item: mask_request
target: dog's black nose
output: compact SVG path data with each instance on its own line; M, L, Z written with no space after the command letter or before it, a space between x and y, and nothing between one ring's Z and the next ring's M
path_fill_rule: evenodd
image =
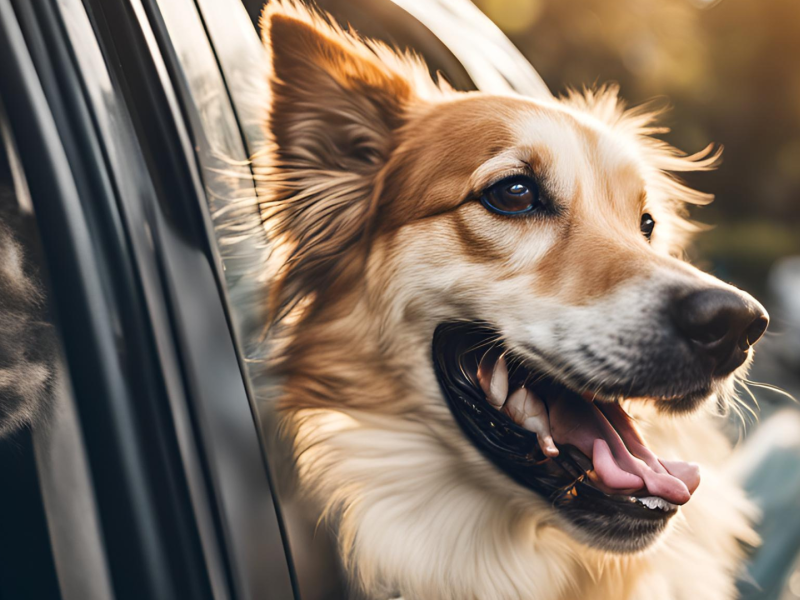
M767 329L769 318L767 312L757 301L745 294L730 290L711 288L693 292L679 299L673 307L673 317L676 327L690 342L699 354L714 360L714 374L718 376L727 375L740 366L746 360L749 348L759 340Z

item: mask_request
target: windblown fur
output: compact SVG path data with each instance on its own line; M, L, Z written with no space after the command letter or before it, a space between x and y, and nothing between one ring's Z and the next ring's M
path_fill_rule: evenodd
M676 259L692 226L684 218L684 204L709 201L674 178L673 173L713 167L716 154L686 156L654 138L653 114L624 110L613 87L551 102L460 93L432 80L422 61L345 31L314 10L288 0L272 0L263 13L262 26L270 67L265 123L270 147L256 158L264 220L271 243L271 372L277 382L269 392L284 440L294 460L297 493L333 531L354 597L415 600L555 600L568 598L674 600L733 598L742 543L755 543L749 505L738 487L718 475L729 450L709 410L678 421L649 405L631 403L652 448L659 454L702 462L704 482L657 545L641 553L623 556L587 548L562 526L545 501L509 479L483 458L458 428L442 398L429 358L432 329L443 319L480 317L482 311L504 312L508 331L517 331L525 307L599 306L606 298L633 298L638 268L679 281L705 277ZM492 224L479 225L484 209L461 200L487 183L511 156L505 149L519 143L532 149L557 186L590 221L606 223L621 239L629 234L620 197L646 202L660 216L652 250L635 242L608 250L539 229L523 238L519 228L500 236ZM567 176L559 171L566 155L576 159ZM592 191L607 170L606 194ZM584 160L572 149L593 148ZM523 287L537 291L515 299Z

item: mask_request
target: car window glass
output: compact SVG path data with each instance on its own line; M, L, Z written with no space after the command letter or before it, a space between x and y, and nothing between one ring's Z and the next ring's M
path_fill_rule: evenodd
M234 305L241 306L241 299L253 294L261 282L243 272L246 255L258 256L265 242L265 237L259 220L253 177L248 163L249 151L245 146L238 122L214 53L208 41L201 17L190 0L160 3L163 17L179 59L200 121L192 124L203 178L206 189L210 214L215 226L219 251L225 262L225 273L229 291L235 299ZM240 331L250 330L255 324L247 320L244 311L235 311Z

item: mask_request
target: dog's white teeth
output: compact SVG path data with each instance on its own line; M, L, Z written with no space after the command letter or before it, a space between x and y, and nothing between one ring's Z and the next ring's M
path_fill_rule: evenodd
M678 506L662 498L654 496L642 497L636 498L637 501L652 510L672 511L678 508Z
M657 500L655 497L646 497L642 498L639 498L638 501L645 506L651 509L655 509Z
M545 455L551 457L556 457L559 453L552 437L547 409L543 401L533 392L523 387L516 390L509 396L505 406L506 413L518 424L528 430L537 434L541 448Z
M492 366L486 357L482 360L478 370L478 378L482 389L486 395L487 399L491 405L499 410L504 406L508 392L508 370L505 360L501 355Z

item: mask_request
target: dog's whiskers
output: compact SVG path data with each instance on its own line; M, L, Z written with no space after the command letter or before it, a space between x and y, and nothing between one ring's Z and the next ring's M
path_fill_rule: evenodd
M789 392L777 386L761 382L757 382L744 378L739 379L739 381L747 385L770 391L787 398L795 403L800 403L796 397Z

